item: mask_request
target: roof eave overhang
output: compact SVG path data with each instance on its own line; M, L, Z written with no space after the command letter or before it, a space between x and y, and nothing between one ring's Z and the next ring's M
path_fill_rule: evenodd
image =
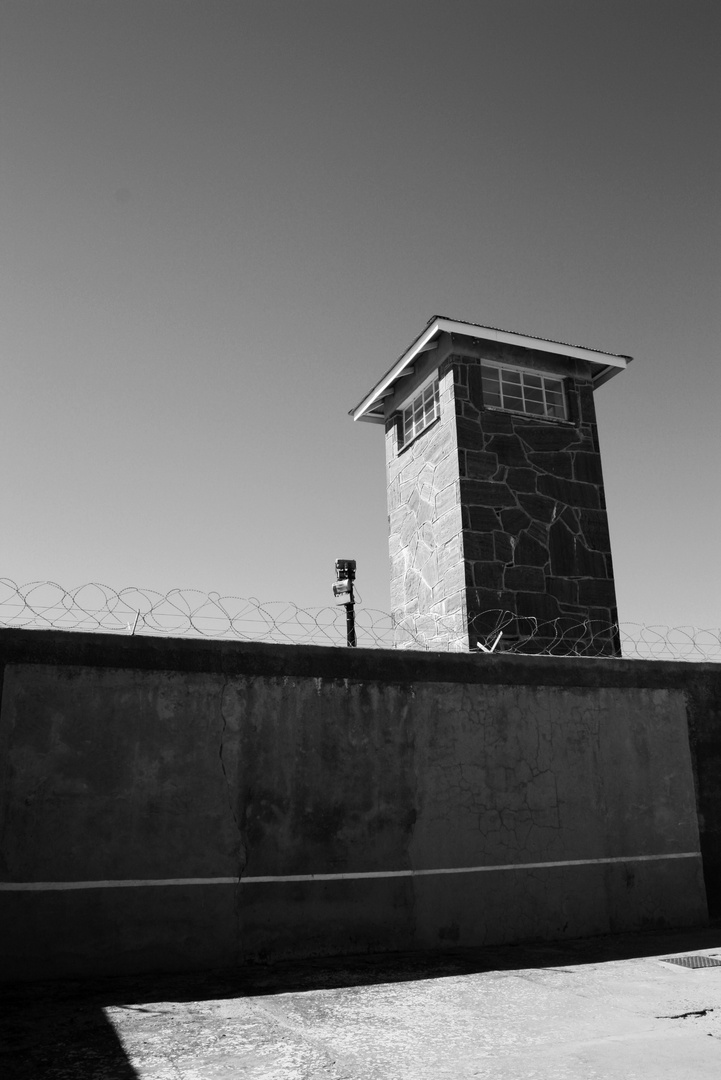
M419 336L358 405L348 413L354 420L376 423L384 423L383 403L394 383L413 362L418 355L428 350L437 336L444 332L482 340L489 340L588 361L592 368L592 379L594 387L601 385L627 367L632 357L597 351L578 346L568 345L483 326L438 317L433 319Z

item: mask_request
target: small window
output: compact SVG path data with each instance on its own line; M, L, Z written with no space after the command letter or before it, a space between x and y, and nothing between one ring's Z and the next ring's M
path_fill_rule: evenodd
M401 420L399 432L399 446L403 447L414 439L440 416L439 403L439 384L437 375L416 395L408 405L401 410Z
M485 406L558 419L567 419L566 403L562 379L523 370L504 368L483 364L481 368L483 401Z

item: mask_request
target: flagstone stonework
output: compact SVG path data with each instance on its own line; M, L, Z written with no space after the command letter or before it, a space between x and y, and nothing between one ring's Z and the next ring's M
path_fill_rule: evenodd
M395 416L386 422L391 580L391 604L396 626L396 646L412 646L418 639L434 648L463 651L467 648L466 574L460 494L459 454L455 404L454 370L451 364L445 364L439 375L440 417L405 449L398 451L398 426Z
M434 361L439 374L440 417L407 446L399 447L399 396L387 403L386 430L392 611L398 628L396 645L419 643L464 651L488 640L502 620L507 641L534 628L538 647L547 647L560 627L565 637L592 637L596 653L617 654L619 641L607 628L618 620L590 364L584 360L496 342L459 339L428 357L404 388L406 397L425 377ZM538 371L563 378L569 417L564 421L506 411L484 405L481 378L482 359Z

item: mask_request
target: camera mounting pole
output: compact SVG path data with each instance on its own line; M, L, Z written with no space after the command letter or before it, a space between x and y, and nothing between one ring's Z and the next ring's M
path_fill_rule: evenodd
M337 601L346 607L346 623L347 643L348 647L356 647L357 643L356 639L354 607L355 603L353 588L356 571L356 560L337 559L335 565L337 581L333 586L333 594Z

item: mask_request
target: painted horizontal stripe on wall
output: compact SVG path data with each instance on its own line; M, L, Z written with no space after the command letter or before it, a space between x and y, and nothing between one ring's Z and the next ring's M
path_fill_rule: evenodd
M170 886L223 885L282 883L397 878L542 869L563 867L584 866L694 858L701 858L700 851L655 855L623 856L615 857L467 867L408 870L261 876L251 877L223 877L87 881L65 882L0 882L0 891L51 891Z

